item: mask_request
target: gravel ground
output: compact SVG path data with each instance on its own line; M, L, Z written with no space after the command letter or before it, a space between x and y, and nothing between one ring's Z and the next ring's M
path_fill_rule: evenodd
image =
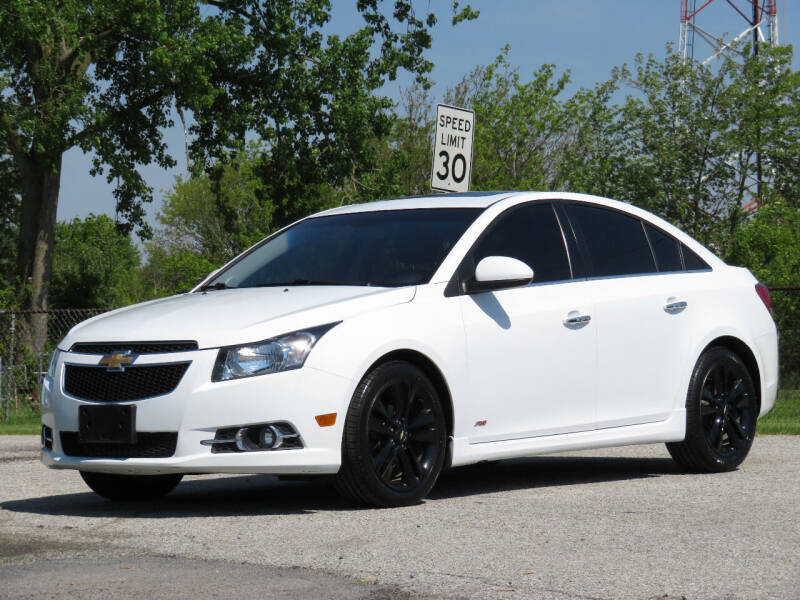
M714 475L681 474L661 445L588 451L460 468L445 472L428 500L417 506L398 509L353 509L322 482L281 482L270 476L190 476L161 503L112 504L88 492L77 472L48 470L38 462L38 437L0 435L0 598L41 598L57 594L85 598L219 597L322 598L577 598L740 599L800 598L800 437L758 437L749 458L737 472Z

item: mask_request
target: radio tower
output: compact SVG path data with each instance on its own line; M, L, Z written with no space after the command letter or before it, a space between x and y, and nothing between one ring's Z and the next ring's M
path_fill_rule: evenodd
M701 61L704 65L721 56L730 58L727 51L752 33L753 39L753 53L757 55L760 42L775 45L779 44L778 33L778 0L721 0L716 4L725 4L736 12L747 23L747 28L728 42L720 34L715 34L697 24L696 18L710 7L716 0L681 0L680 31L678 48L682 58L695 58L695 41L698 36L712 48L712 54Z

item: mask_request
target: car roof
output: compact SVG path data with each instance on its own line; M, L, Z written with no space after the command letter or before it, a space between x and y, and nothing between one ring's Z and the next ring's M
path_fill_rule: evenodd
M364 212L418 209L445 208L485 208L501 200L523 195L530 195L530 192L501 191L483 191L476 192L437 194L377 201L343 206L317 213L313 217Z

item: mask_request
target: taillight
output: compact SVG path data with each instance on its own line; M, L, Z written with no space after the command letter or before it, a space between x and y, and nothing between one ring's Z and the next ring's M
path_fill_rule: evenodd
M768 310L770 314L774 319L774 314L773 314L771 297L768 287L760 283L755 284L755 289L758 295Z

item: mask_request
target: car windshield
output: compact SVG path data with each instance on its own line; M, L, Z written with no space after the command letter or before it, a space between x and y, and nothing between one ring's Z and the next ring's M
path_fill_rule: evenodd
M245 255L202 288L206 290L266 286L312 285L348 285L394 287L420 284L428 281L456 242L481 211L475 208L439 208L431 209L378 211L317 217L305 220L275 236Z

